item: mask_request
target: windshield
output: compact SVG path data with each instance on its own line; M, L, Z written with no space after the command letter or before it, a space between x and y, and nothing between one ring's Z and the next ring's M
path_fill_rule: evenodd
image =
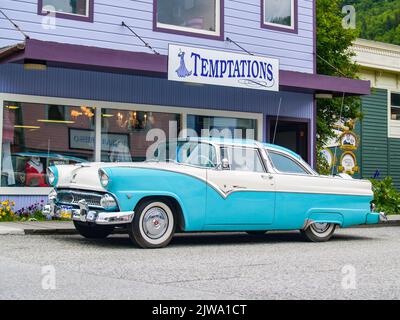
M148 159L149 161L166 162L174 162L186 165L197 166L201 167L212 168L217 166L217 155L216 150L214 146L208 143L199 142L195 141L177 141L170 143L160 143L154 152L154 154Z

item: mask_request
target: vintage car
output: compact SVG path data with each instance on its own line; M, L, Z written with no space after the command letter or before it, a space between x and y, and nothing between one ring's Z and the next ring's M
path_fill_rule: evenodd
M73 165L51 166L48 170L49 182L55 187L49 196L53 213L63 206L70 206L75 227L82 236L89 238L105 238L116 228L125 228L133 242L143 248L157 248L167 246L176 232L243 231L252 234L263 234L269 230L300 230L307 240L318 242L330 240L337 226L344 228L355 225L379 223L385 216L374 212L371 203L373 196L370 182L354 179L346 175L336 176L320 176L299 156L290 150L274 145L264 144L251 140L220 139L216 138L198 139L190 138L167 143L162 143L155 147L147 161L139 163L84 163Z

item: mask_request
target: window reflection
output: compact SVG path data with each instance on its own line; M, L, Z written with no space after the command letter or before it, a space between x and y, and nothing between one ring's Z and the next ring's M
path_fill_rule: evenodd
M10 102L5 102L3 110L2 166L1 171L1 186L48 187L45 171L48 166L63 164L72 164L94 160L94 109L87 106L68 106Z
M158 0L157 5L157 22L165 27L173 29L194 29L215 32L217 31L217 3L219 6L219 1L215 0Z
M146 137L151 129L159 129L157 136L161 135L162 140L167 140L170 136L176 138L180 130L180 114L153 112L149 112L137 110L124 110L102 109L102 161L107 162L119 162L142 161L146 160L146 153L148 149L155 141L147 141Z

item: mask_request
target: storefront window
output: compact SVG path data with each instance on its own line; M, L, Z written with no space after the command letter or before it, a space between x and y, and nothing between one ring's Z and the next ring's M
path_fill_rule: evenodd
M65 106L14 102L10 101L4 103L3 116L3 122L1 182L1 187L48 187L46 176L46 168L52 165L81 163L94 160L95 133L94 126L94 109L88 106Z
M176 139L180 130L180 114L141 111L137 110L128 111L126 110L102 109L102 138L101 147L102 153L101 160L105 162L134 162L146 160L146 154L149 147L157 141L164 141L170 138Z
M294 16L295 8L295 4L296 6L295 0L261 0L264 1L263 6L263 22L265 26L274 26L282 28L293 29L295 28L295 14Z
M249 139L257 139L257 120L253 119L232 118L226 117L214 117L194 115L188 115L187 120L187 125L188 129L192 130L192 133L196 133L197 136L206 137L222 137L226 138Z
M183 31L220 36L220 0L156 0L157 8L157 27L179 31Z
M42 9L41 7L42 12L54 12L66 14L75 15L86 17L90 16L89 15L89 0L42 0Z
M395 120L399 121L400 119L400 94L398 93L391 93L391 120Z

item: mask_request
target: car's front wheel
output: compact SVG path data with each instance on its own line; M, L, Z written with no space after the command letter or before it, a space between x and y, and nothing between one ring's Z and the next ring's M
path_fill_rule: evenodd
M114 226L103 226L87 225L83 223L75 221L74 220L74 225L79 234L86 238L91 239L102 239L107 237L113 232L114 228Z
M141 202L135 210L134 220L128 228L128 231L130 238L134 243L143 248L159 248L166 247L170 242L175 232L176 225L172 205L163 200L154 199Z
M307 240L313 242L324 242L330 240L334 233L336 228L336 225L331 223L312 223L312 224L308 226L305 230L302 230L302 233Z

